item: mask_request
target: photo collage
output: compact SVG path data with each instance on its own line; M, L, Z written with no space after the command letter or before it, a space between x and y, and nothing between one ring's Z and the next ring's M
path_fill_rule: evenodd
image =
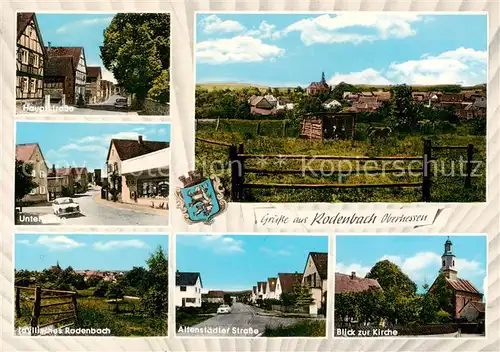
M238 345L238 341L264 340L271 351L272 341L317 341L315 345L281 345L281 350L319 350L323 346L362 350L391 348L365 342L377 339L419 340L431 349L432 340L477 341L477 351L499 341L494 322L498 317L498 298L493 281L498 277L498 196L497 147L493 143L495 104L488 105L492 76L490 19L487 12L285 12L201 11L188 9L181 17L174 11L47 11L33 12L15 11L15 41L11 40L15 56L6 62L16 64L15 85L4 86L16 100L13 121L3 131L3 164L11 199L3 204L3 218L12 219L10 239L1 248L9 261L7 315L12 316L8 338L12 347L26 339L90 338L97 343L107 336L128 338L118 349L131 350L126 341L163 337L158 346L139 344L134 348L190 351L257 350L255 345ZM180 345L204 337L206 344ZM236 341L233 345L222 345L229 337ZM210 345L210 339L219 339L219 345Z

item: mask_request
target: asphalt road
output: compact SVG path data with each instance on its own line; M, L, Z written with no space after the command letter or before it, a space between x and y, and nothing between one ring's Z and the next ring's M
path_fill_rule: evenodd
M134 210L122 209L97 203L93 198L94 195L98 195L99 191L91 191L74 197L74 201L80 205L81 215L72 216L62 219L54 215L52 210L52 206L37 206L23 207L23 214L28 215L35 215L39 217L44 225L94 225L127 226L139 225L150 226L168 226L168 212L164 215L147 213L140 210ZM33 223L27 222L23 223L27 225L33 225Z
M265 316L257 315L253 307L239 303L234 303L230 314L219 314L187 329L204 329L204 331L197 331L177 332L177 336L240 336L247 337L258 336L264 332L266 326L292 325L298 321L293 318L283 318L272 316ZM216 330L218 331L210 333L208 329Z

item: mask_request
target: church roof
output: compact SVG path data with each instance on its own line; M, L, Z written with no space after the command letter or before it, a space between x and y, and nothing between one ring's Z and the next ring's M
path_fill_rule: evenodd
M455 280L453 280L446 278L446 281L454 290L459 291L477 294L481 294L470 281L458 278Z

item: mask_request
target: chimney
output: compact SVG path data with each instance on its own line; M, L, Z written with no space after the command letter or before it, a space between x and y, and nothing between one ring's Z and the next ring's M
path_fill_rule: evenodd
M144 136L140 135L139 134L138 139L139 144L143 144L143 137Z
M351 279L357 278L356 277L356 272L352 271L354 272L351 272Z

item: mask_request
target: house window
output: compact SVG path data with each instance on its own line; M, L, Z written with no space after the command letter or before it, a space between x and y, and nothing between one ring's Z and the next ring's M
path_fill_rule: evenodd
M17 58L19 62L22 62L23 60L23 54L24 50L20 48L18 50L18 58Z
M40 56L39 61L39 67L43 68L43 66L44 60L43 62L43 57Z
M33 53L29 53L28 58L28 64L32 66L33 64L34 66L34 55Z
M196 299L194 298L186 298L185 302L188 303L196 303Z
M22 82L21 90L24 91L28 91L28 79L27 77L23 77Z
M182 292L186 292L187 289L186 286L180 286L180 291Z
M445 265L445 261L443 259L442 264L443 268Z
M453 259L453 263L452 266L455 266L455 261Z
M33 79L30 79L29 93L30 92L36 92L36 80L32 78Z
M44 186L40 186L39 189L39 194L46 194L46 188Z

